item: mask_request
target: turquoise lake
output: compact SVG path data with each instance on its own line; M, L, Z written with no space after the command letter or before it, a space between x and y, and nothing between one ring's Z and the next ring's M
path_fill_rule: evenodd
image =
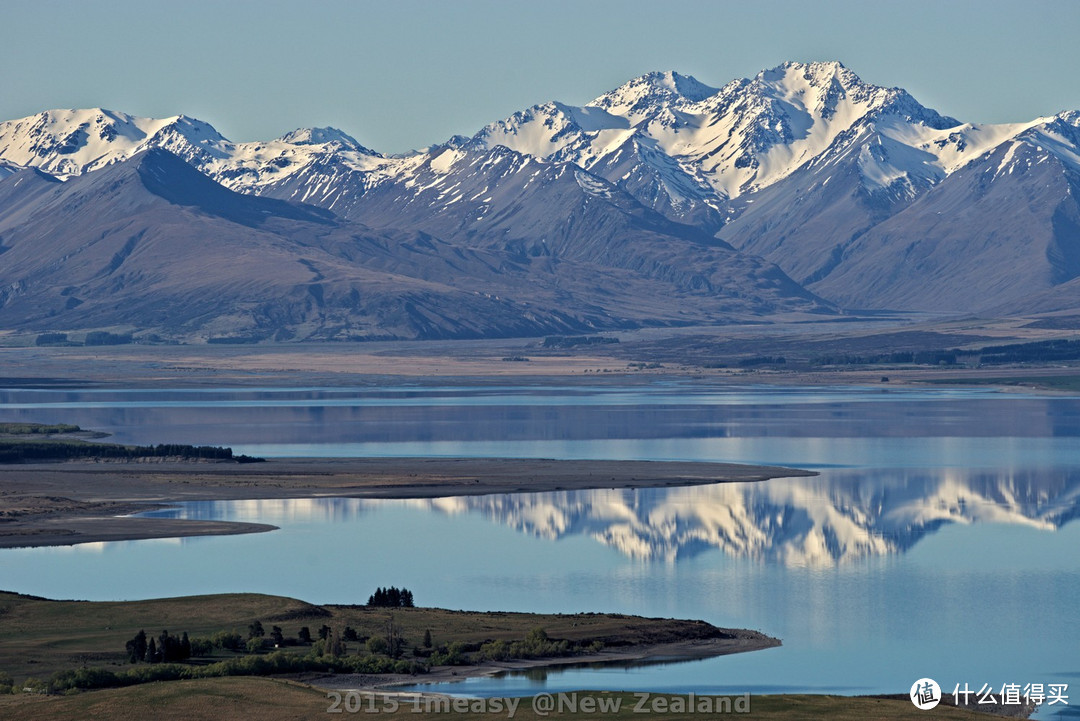
M321 389L100 390L0 389L0 421L66 422L109 432L118 443L210 443L261 456L485 456L722 461L787 465L815 470L819 477L672 489L606 490L401 501L338 499L190 503L154 513L182 517L262 521L281 527L277 532L240 536L126 542L0 551L0 588L57 598L126 599L231 591L273 592L319 603L362 603L377 585L408 586L420 604L456 608L557 612L602 611L699 618L723 626L754 628L783 639L781 648L696 662L622 668L582 669L462 682L449 690L484 696L586 688L711 692L799 691L848 693L905 692L914 680L929 675L950 691L955 684L1067 683L1080 690L1080 500L1080 398L948 389L735 387L671 381L648 384L497 386L439 385ZM1040 718L1050 717L1071 705L1041 709Z

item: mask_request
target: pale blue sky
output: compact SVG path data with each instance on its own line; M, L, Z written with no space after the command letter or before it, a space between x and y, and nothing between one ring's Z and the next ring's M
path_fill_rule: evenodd
M742 0L738 2L595 0L517 2L488 0L367 2L344 0L100 0L5 0L0 7L0 119L12 119L56 107L104 107L140 115L163 116L185 113L207 121L232 140L271 139L299 126L335 125L378 151L397 152L442 141L456 133L471 135L486 123L551 98L578 105L646 71L673 69L715 86L788 60L838 59L870 83L905 87L923 103L968 122L1018 121L1080 107L1080 74L1075 50L1080 24L1080 2L1073 0L902 0Z

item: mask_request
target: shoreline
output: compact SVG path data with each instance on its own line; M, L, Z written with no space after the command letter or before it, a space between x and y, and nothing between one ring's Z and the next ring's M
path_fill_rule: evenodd
M816 472L784 467L717 463L651 461L615 461L481 458L465 459L420 458L296 459L273 459L259 464L188 462L101 462L83 461L1 465L0 474L0 548L59 546L93 542L265 532L277 529L269 524L133 517L129 514L159 509L184 501L251 500L325 498L406 499L498 494L690 486L732 482L757 482L773 478L817 476Z
M700 639L656 644L639 644L578 656L523 659L464 666L438 666L422 676L354 674L325 674L296 679L308 684L326 690L376 692L405 696L428 695L444 695L437 691L394 691L401 686L422 686L459 682L474 678L487 678L509 673L543 669L556 670L562 667L588 666L618 663L638 663L642 664L699 660L714 657L762 650L782 646L782 640L754 631L739 629L721 629L735 638Z

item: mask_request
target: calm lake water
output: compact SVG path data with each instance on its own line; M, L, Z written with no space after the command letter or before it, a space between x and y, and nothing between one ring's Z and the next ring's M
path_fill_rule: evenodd
M257 535L79 545L71 548L0 550L0 588L58 598L123 599L230 591L259 591L326 603L362 603L378 585L408 586L421 604L457 608L558 612L601 611L702 618L718 625L759 629L784 640L779 649L689 663L561 672L463 682L451 690L485 696L589 688L713 692L805 691L850 693L905 692L916 678L932 676L949 692L955 684L1069 683L1076 698L1069 707L1044 708L1041 715L1080 705L1080 526L1072 522L1080 513L1080 399L961 390L729 387L669 382L635 386L429 387L164 391L0 390L0 421L75 422L126 443L181 442L232 446L238 452L267 456L487 456L701 460L780 464L819 470L820 477L675 489L571 492L405 501L340 499L190 503L160 515L272 522L282 530Z

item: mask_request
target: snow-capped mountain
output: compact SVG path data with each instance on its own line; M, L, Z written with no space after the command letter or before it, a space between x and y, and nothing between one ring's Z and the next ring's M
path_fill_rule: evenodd
M64 182L35 169L27 169L0 181L0 249L4 282L0 292L0 320L6 328L74 330L119 327L183 337L214 337L352 339L473 337L586 332L600 327L616 327L623 321L600 312L591 298L562 293L553 298L550 279L510 265L503 254L465 249L417 232L377 232L318 208L229 191L166 150L154 149Z
M101 109L50 111L0 124L0 182L27 167L67 180L127 160L153 148L170 151L230 190L319 206L342 218L387 231L416 231L465 247L509 253L516 263L597 264L673 284L691 297L745 298L739 312L769 312L778 296L803 298L804 308L824 307L821 298L847 307L1009 313L1032 307L1049 312L1078 306L1080 293L1068 291L1080 277L1080 211L1074 198L1080 185L1080 114L1074 111L1022 123L995 125L963 123L920 105L907 91L868 84L839 62L787 63L717 88L676 72L649 72L581 106L552 101L533 106L463 137L400 156L382 155L333 127L298 129L266 142L233 143L205 123L182 115L163 119L140 118ZM669 322L727 318L724 302L706 311L664 313Z
M78 110L49 110L34 116L0 123L0 161L22 167L34 167L64 179L102 168L154 148L168 150L231 189L252 192L264 185L277 182L303 167L331 156L355 169L376 170L384 159L342 131L332 128L310 128L294 130L277 139L264 142L234 143L224 138L209 124L183 115L161 119L137 117L98 108Z
M1006 314L1022 310L1026 296L1046 292L1080 275L1077 191L1079 187L1077 112L1029 123L1009 126L963 126L918 136L901 136L896 122L870 129L796 171L788 179L748 197L731 222L717 234L734 246L777 263L798 282L845 307L979 312L991 309ZM1042 307L1048 311L1075 306L1075 301L1063 294L1056 303L1049 295ZM876 176L895 181L867 184L868 168Z
M228 157L228 142L210 125L183 115L161 119L142 118L99 108L78 110L50 110L25 118L0 123L0 160L26 167L34 167L61 178L80 175L126 159L149 148L164 148L190 162L201 164Z
M577 251L572 263L524 254L518 246L493 243L467 245L456 237L445 241L419 229L371 228L314 206L228 190L169 151L155 148L64 181L31 167L0 180L0 325L34 331L124 328L176 338L220 337L338 340L468 338L581 333L748 316L769 311L821 311L824 305L771 265L707 238L682 237L684 229L630 201L630 213L599 197L581 212L582 225L621 227L625 236L618 248L598 235L596 251ZM571 200L584 192L575 178L549 187L548 200L561 188Z
M633 80L579 108L556 103L541 104L484 128L474 139L488 146L499 144L539 157L572 161L585 169L615 165L613 174L604 176L620 185L629 176L626 169L607 160L615 153L626 153L627 144L632 138L662 152L663 162L641 157L637 163L646 167L664 184L675 206L697 200L718 209L722 201L760 190L788 177L796 169L828 152L843 136L857 136L859 129L880 120L906 140L920 142L928 132L959 126L959 122L922 107L905 90L868 85L840 63L826 63L787 63L748 80L735 80L718 90L676 73L652 73ZM868 154L864 161L866 184L877 187L894 183L907 172L926 173L917 162L910 168L881 162Z

